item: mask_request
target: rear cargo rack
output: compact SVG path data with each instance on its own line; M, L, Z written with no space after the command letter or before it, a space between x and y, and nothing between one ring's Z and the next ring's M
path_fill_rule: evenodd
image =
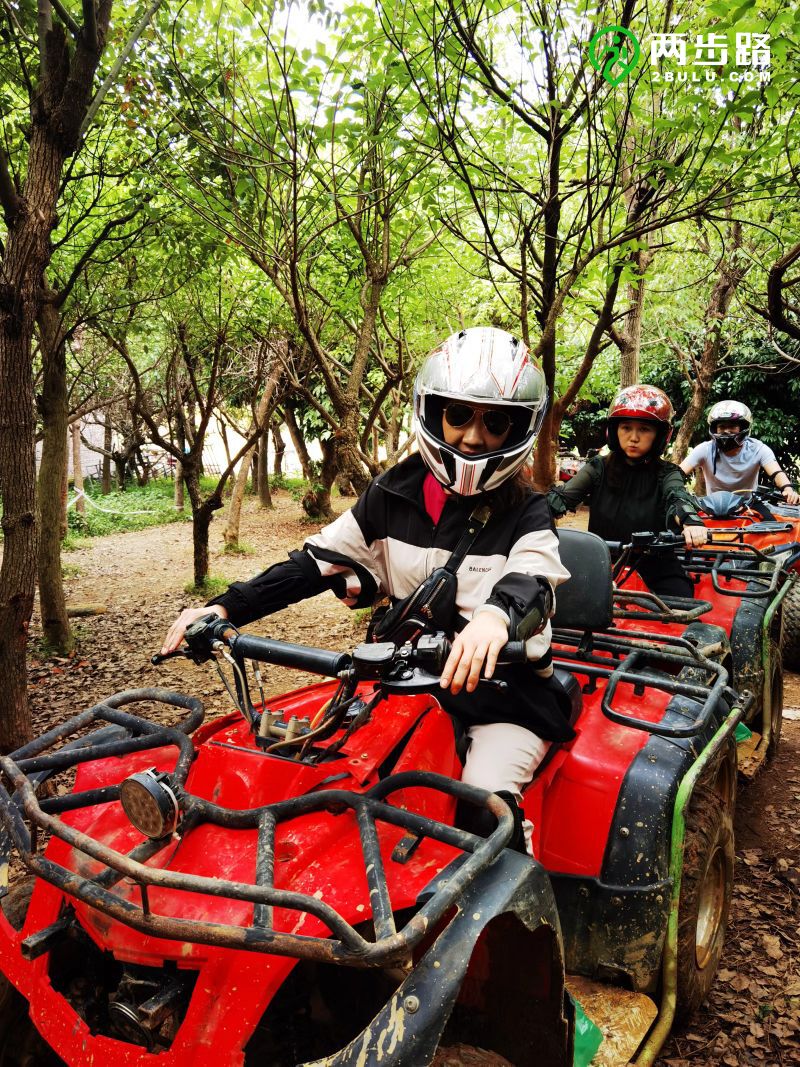
M678 554L687 570L697 574L710 573L714 590L721 595L739 597L743 599L770 599L774 596L784 568L777 551L766 552L752 545L742 544L723 552L702 548L695 548L688 552ZM729 583L734 580L743 583L743 588L731 588ZM770 546L775 550L782 546Z
M602 678L606 683L601 700L601 710L606 717L620 725L665 737L682 738L693 737L728 715L731 707L741 699L728 685L726 668L707 657L686 638L665 634L610 630L602 634L589 635L557 628L552 632L556 646L575 646L574 653L557 647L554 665L588 678L584 692L593 692ZM674 696L687 698L701 706L690 723L684 726L670 725L637 718L618 711L613 706L616 691L622 682L632 685L639 696L649 687ZM698 678L698 671L709 677L708 685ZM689 667L688 677L680 678L680 671ZM683 709L683 714L694 709Z

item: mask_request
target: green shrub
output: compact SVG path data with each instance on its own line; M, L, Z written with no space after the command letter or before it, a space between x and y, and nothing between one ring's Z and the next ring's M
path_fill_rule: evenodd
M131 486L122 492L115 491L103 497L98 486L93 484L85 489L87 497L84 515L79 515L73 504L68 511L68 540L78 535L85 537L96 537L116 533L142 529L174 522L185 522L191 520L191 512L188 505L184 511L177 511L174 506L174 483L168 479L157 479L144 486ZM215 484L214 479L207 479L210 484Z
M270 485L271 489L280 490L286 490L290 492L297 490L301 490L300 496L305 492L307 484L302 477L282 475L270 477Z
M255 554L255 548L251 545L245 542L240 541L235 544L225 544L223 551L225 555L246 556Z
M184 591L193 596L202 597L207 600L217 596L226 591L230 584L229 579L221 576L208 575L203 584L199 586L192 582L184 586Z

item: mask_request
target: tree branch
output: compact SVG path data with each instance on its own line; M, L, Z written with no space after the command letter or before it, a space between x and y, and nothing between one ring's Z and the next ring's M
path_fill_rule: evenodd
M787 318L784 300L784 275L800 258L800 242L773 264L769 271L767 283L767 309L766 316L773 327L779 330L795 340L800 340L800 325Z
M78 141L82 141L91 125L98 110L113 84L115 84L119 72L142 34L163 2L163 0L154 0L144 14L128 39L108 74L98 89L89 107L79 130ZM85 5L92 5L93 11L93 0L84 0Z
M83 17L84 17L83 37L86 47L92 52L96 52L99 44L98 37L97 22L95 4L95 0L82 0Z
M45 17L45 13L43 9L47 6L51 6L56 12L61 20L76 40L80 39L82 35L82 31L80 26L61 3L60 0L40 0L39 6L40 18L40 26ZM47 21L49 21L49 15L47 15Z

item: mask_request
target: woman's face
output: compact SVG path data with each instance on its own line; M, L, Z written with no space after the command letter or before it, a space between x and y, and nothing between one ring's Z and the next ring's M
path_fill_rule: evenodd
M507 410L499 406L470 404L460 401L449 401L444 409L442 423L443 436L446 443L466 455L477 455L493 451L501 447L508 437L511 429L511 421Z
M621 449L628 459L636 459L641 458L649 453L655 441L657 433L657 427L650 421L635 419L624 419L618 425L618 438Z

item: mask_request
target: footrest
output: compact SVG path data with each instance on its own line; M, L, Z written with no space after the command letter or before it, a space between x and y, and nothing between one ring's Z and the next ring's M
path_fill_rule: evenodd
M585 1013L598 1027L603 1034L603 1041L592 1061L592 1067L623 1067L628 1064L649 1031L658 1014L658 1008L649 996L580 976L567 975L565 984L570 994L579 1002Z

